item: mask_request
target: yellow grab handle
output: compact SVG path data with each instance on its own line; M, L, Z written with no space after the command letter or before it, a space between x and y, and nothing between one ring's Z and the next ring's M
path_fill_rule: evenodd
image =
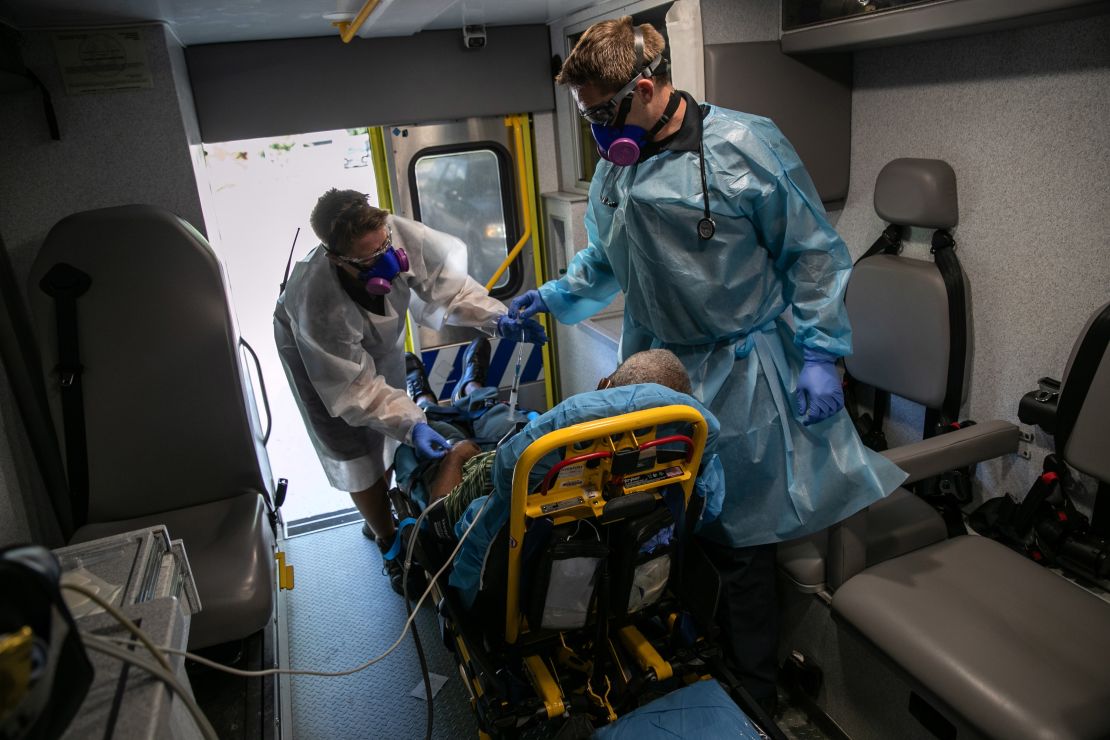
M521 237L485 286L487 291L491 291L504 273L518 256L525 245L532 236L532 226L528 201L527 174L525 162L522 128L519 116L506 116L505 125L513 128L518 174L518 184L524 227Z

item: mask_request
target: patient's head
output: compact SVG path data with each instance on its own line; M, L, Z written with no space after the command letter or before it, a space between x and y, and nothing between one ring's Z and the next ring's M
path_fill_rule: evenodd
M629 357L609 376L600 383L598 389L644 383L655 383L685 394L692 394L691 382L684 366L675 354L665 349L654 349L638 352Z

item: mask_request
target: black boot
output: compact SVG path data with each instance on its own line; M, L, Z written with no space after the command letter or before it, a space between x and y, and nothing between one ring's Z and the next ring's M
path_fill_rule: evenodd
M463 370L462 375L452 395L453 403L468 393L467 386L471 383L475 383L480 386L485 386L491 351L489 340L485 337L479 337L471 342L464 351L463 360Z
M420 405L434 405L436 401L435 394L430 386L422 360L416 355L412 353L405 353L406 387L408 394L412 400Z

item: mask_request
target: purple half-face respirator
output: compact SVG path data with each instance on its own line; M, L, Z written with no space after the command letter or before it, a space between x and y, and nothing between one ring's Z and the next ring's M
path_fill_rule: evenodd
M591 124L591 130L596 143L600 156L618 166L630 166L639 160L642 148L647 138L647 131L639 126L631 125L625 125L618 128Z
M368 293L374 295L384 295L391 292L391 282L402 272L408 271L410 266L409 260L404 249L396 247L388 247L375 261L369 268L359 272L359 280L363 282Z

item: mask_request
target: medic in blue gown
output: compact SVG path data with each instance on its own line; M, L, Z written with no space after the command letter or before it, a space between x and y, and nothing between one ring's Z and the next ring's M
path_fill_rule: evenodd
M590 121L602 158L592 178L586 216L588 246L574 257L564 276L514 300L509 316L548 311L563 323L576 323L604 309L620 291L626 294L621 358L645 349L665 347L680 357L690 374L695 394L718 418L722 426L718 450L725 469L727 492L720 517L700 532L725 584L719 618L734 665L751 694L768 705L774 704L776 622L774 544L821 530L892 492L906 474L863 446L844 408L841 382L835 361L851 351L851 331L842 297L852 264L845 244L827 220L815 188L792 146L769 119L698 103L670 85L663 55L664 40L649 23L634 28L629 17L598 23L588 29L564 63L557 82L569 86L581 114Z

